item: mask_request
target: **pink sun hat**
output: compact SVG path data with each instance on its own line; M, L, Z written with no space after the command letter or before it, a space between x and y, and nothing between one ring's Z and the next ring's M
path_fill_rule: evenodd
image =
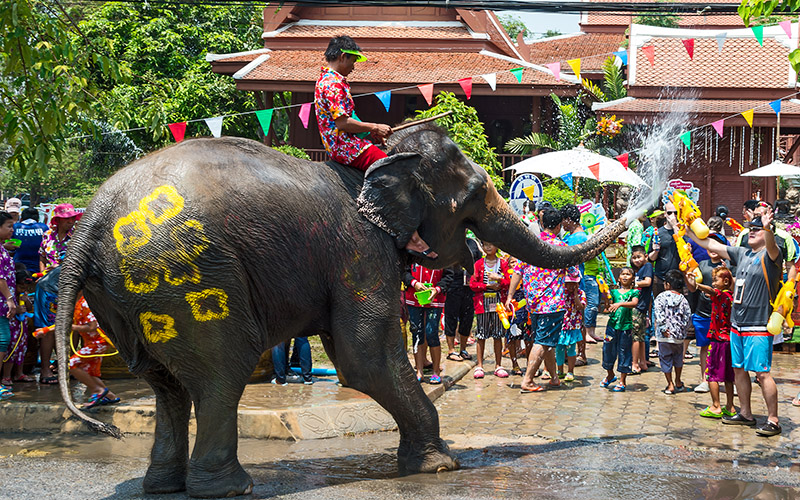
M59 218L68 218L75 217L79 221L83 214L84 213L76 211L73 205L68 203L57 205L54 209L50 219L50 225L53 226L55 225L55 220Z

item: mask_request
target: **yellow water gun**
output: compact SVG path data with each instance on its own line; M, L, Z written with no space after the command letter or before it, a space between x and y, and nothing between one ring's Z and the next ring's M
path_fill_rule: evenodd
M699 269L697 261L693 257L690 244L676 231L673 235L680 258L679 268L683 273L691 272L695 277L696 283L702 283L702 273Z
M767 330L770 334L775 335L781 333L784 319L790 328L794 328L794 323L792 317L796 296L796 280L787 280L782 286L775 299L771 304L773 307L773 311L769 319L767 326Z
M608 295L610 291L608 286L602 276L598 275L597 280L599 291L601 294L605 294Z
M686 232L686 226L690 227L696 236L701 239L706 239L709 233L709 228L702 219L702 215L696 204L681 190L676 190L668 197L677 210L677 218L679 222L679 227L676 231L680 236L684 236Z

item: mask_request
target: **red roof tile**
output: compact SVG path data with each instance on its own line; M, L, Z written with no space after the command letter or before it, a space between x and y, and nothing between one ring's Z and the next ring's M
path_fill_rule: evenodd
M708 15L686 14L682 15L678 20L678 27L696 28L701 29L705 27L711 28L728 27L745 27L741 17L734 13L726 14L712 14ZM623 26L627 27L638 14L605 12L588 12L585 18L581 20L580 26L593 26L597 25L606 26Z
M556 39L538 41L527 45L530 54L529 61L534 64L544 65L544 64L576 58L582 58L581 66L582 71L598 71L602 69L602 64L606 57L591 57L596 55L607 54L618 50L626 37L622 34L588 33L565 37L556 37ZM562 63L562 71L572 71L567 64Z
M774 118L775 114L769 105L769 101L759 100L693 99L653 99L637 98L598 110L602 114L618 113L663 113L688 112L693 115L719 115L725 117L738 114L749 109L755 109L754 116L768 115ZM800 104L784 99L781 106L781 115L800 114ZM791 92L787 91L787 96Z
M445 39L460 38L472 39L471 35L465 26L457 27L414 27L402 26L402 22L388 23L384 26L330 26L308 25L295 25L277 33L265 33L264 39L279 38L309 37L326 39L345 34L357 40L363 38L407 38L411 39L430 38L441 38Z

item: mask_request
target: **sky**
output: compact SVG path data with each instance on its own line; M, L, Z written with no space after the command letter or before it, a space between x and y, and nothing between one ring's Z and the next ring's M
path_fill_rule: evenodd
M547 30L556 30L564 34L577 32L579 29L578 25L580 14L576 13L563 14L526 11L510 11L496 11L496 14L503 15L512 15L521 19L526 25L529 31L534 32L533 37L537 38L544 34Z

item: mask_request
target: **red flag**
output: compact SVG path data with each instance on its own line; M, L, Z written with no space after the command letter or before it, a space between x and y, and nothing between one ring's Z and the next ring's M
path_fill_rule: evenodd
M649 62L650 62L651 66L654 66L654 46L651 45L649 46L642 47L642 49L645 53Z
M690 60L693 60L693 56L695 40L693 39L684 39L686 40L682 40L682 42L690 58Z
M464 91L468 100L471 98L472 84L472 77L468 77L458 80L458 82Z
M430 83L432 84L419 85L418 88L422 94L429 106L430 106L432 102L433 90L434 84Z
M173 123L168 125L169 128L176 142L180 142L184 139L187 122L179 122Z
M616 159L627 169L628 169L629 163L629 155L627 152L620 155L616 156Z
M589 169L598 181L600 180L599 177L599 163L598 163L591 165L588 167Z

